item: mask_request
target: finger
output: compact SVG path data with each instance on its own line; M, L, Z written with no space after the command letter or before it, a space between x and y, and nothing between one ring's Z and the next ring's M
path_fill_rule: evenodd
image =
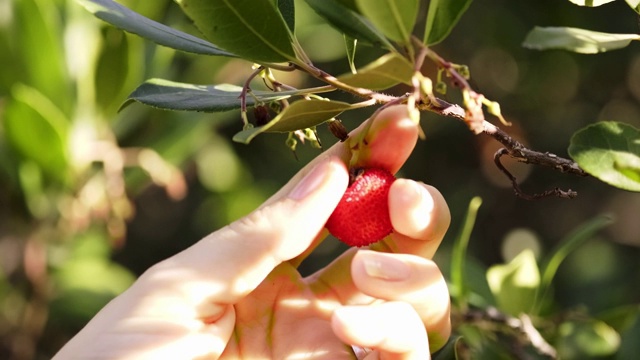
M391 186L389 194L389 212L394 231L391 236L384 240L385 247L397 253L406 253L418 255L427 258L432 258L440 244L450 224L451 218L448 206L441 193L433 187L407 179L397 179Z
M397 172L407 159L414 148L418 138L419 130L418 125L410 118L406 105L395 105L387 108L380 112L369 129L364 140L367 145L366 150L360 153L358 166L377 167L385 169L393 173ZM264 205L268 205L290 191L290 187L309 172L318 163L332 156L340 158L345 164L349 164L360 134L366 129L368 121L364 121L361 125L350 133L348 141L338 142L303 168L294 178L270 199Z
M357 143L358 137L353 135L349 145L353 151L353 155L357 156L357 160L354 164L355 167L372 167L385 169L395 174L408 158L415 146L419 135L419 131L418 124L411 118L407 105L395 105L384 109L376 115L370 128L362 140L362 145ZM360 128L364 128L365 124Z
M434 188L409 180L397 179L391 187L389 198L390 215L395 231L386 239L379 243L373 244L370 248L387 252L414 254L426 258L431 258L439 245L450 222L450 215L448 207L441 194ZM309 283L319 296L327 294L334 294L342 304L348 304L361 303L362 293L355 285L350 277L352 259L357 249L353 248L343 254L326 267L307 279Z
M206 324L198 319L176 318L159 313L155 314L136 314L135 305L125 293L113 300L104 308L52 358L55 360L100 358L105 359L193 359L218 358L225 348L235 323L235 314L231 306L228 312L214 324Z
M367 131L367 120L359 127L350 133L347 141L337 143L299 172L293 180L307 173L309 168L328 156L335 156L339 158L346 164L350 164L352 156L357 152L358 162L351 165L356 166L376 167L382 168L394 173L404 164L414 148L418 138L419 129L416 123L409 117L409 113L405 105L397 105L386 108L378 114ZM325 231L316 238L311 246L301 255L290 261L293 266L300 264L326 236L329 232ZM289 191L288 184L264 204L268 204L282 196L281 194ZM366 135L362 141L367 146L358 148L358 143L361 133L366 130Z
M426 331L414 309L406 303L400 302L388 302L385 303L367 306L347 306L336 309L332 316L331 322L333 331L343 342L354 345L376 349L379 353L381 359L407 359L426 360L430 359L429 345Z
M233 304L250 292L279 264L296 256L305 250L321 230L347 185L348 175L344 164L337 158L328 158L318 164L301 179L297 179L288 193L270 204L259 209L247 216L208 236L190 248L152 267L141 277L132 290L149 300L139 305L140 311L166 312L178 316L190 318L196 317L212 321L221 316L226 304Z
M427 330L433 351L445 344L451 332L450 313L450 299L445 279L435 263L419 256L403 254L389 254L366 250L360 250L354 256L351 265L351 276L356 288L364 294L373 298L391 301L402 301L411 305L416 311Z
M192 351L208 350L215 354L221 354L233 328L235 313L231 305L251 291L280 263L297 255L306 249L323 227L345 189L348 181L348 174L342 161L334 157L320 162L302 178L298 178L289 188L289 192L267 206L263 207L246 217L208 236L190 248L154 266L142 275L131 288L106 306L74 340L69 346L72 350L76 344L94 343L97 338L104 339L107 333L110 339L105 344L121 344L112 348L109 353L129 350L145 358L154 343L161 342L165 339L196 339L189 347ZM165 348L169 354L173 348Z

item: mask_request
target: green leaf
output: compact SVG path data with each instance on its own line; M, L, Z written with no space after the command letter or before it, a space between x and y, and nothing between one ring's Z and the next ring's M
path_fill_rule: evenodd
M235 56L235 55L221 49L207 41L169 27L147 18L111 0L76 0L83 6L97 17L102 20L116 27L128 32L133 33L164 46L183 51L199 54L219 56Z
M451 336L448 340L444 347L438 350L437 349L437 353L433 353L435 349L430 349L433 354L432 360L442 360L459 359L458 353L458 349L461 345L461 341L463 340L463 336Z
M244 130L236 134L233 138L234 141L247 144L257 135L264 132L289 132L313 127L326 121L338 115L352 106L348 103L333 101L317 100L313 99L311 100L303 100L295 102L286 108L267 124L262 126Z
M621 331L618 330L622 335L620 348L617 354L617 359L633 359L640 351L640 343L636 340L640 338L640 312L636 310L635 314L628 314L627 319L631 320L629 326Z
M4 126L8 140L24 157L33 161L47 173L64 182L68 176L67 171L68 156L67 151L67 140L69 128L69 121L58 107L48 98L36 89L17 83L12 90L12 98L7 105L4 116Z
M219 46L245 59L261 63L292 61L297 60L292 45L292 36L285 21L273 2L266 0L176 0L180 5L185 13L193 20L195 24L208 39Z
M474 197L469 203L465 220L459 234L454 242L451 259L451 281L453 286L457 292L457 297L454 299L462 309L466 308L469 294L465 277L465 262L467 255L467 250L473 228L474 227L478 211L482 203L481 197Z
M551 288L552 282L556 274L558 269L563 261L580 246L593 237L599 231L614 222L610 216L598 216L581 225L560 241L558 247L551 252L549 257L543 261L541 268L542 277L539 291L536 297L536 304L537 308L532 311L535 315L540 308L544 304L545 298Z
M568 0L571 2L575 4L580 6L593 7L597 7L610 2L615 1L613 0Z
M521 313L526 313L530 311L534 305L536 293L540 284L540 274L533 251L530 249L526 249L506 264L493 266L488 270L486 275L490 288L496 299L500 310L513 316L517 316Z
M621 339L619 334L607 324L597 320L590 319L584 320L566 321L558 326L559 339L556 345L558 352L558 358L563 359L593 359L612 355L616 352L620 345Z
M60 21L57 5L49 0L24 0L11 2L15 8L15 28L9 32L18 46L20 65L26 72L25 76L18 81L38 89L46 97L56 104L58 108L66 114L70 114L73 104L72 89L69 85L69 79L66 66L64 50L63 25ZM4 71L11 71L3 64ZM8 20L13 16L9 13Z
M640 0L626 0L627 3L636 13L640 14Z
M389 38L395 41L403 43L407 43L412 33L416 20L420 4L420 0L355 0L362 14L366 16L369 20Z
M344 33L345 47L346 45L347 58L349 65L352 74L356 74L357 70L355 64L355 58L357 46L357 39L352 38L345 34Z
M634 326L640 325L638 322L640 319L640 304L636 303L627 304L621 305L606 309L598 314L597 318L605 322L614 328L617 332L622 333L630 331L633 331Z
M453 28L470 5L473 0L430 0L429 7L427 15L426 26L424 37L424 43L428 45L434 45L444 40L449 34Z
M329 22L334 27L348 36L362 42L391 49L393 49L393 45L391 45L382 33L377 29L363 16L352 10L348 7L344 5L338 0L305 0L310 7L319 15Z
M631 191L640 192L640 130L630 125L617 122L600 122L581 129L573 135L568 151L571 157L588 173L602 181L616 187Z
M174 110L213 112L218 112L239 109L241 105L240 98L242 87L228 84L210 85L198 85L182 83L161 79L150 79L135 89L121 107L121 110L135 101L151 106L163 109ZM323 88L305 89L279 92L263 91L253 91L246 96L247 106L252 106L257 102L269 102L288 98L292 96L331 91L331 89L324 87Z
M396 53L389 53L379 58L373 62L358 70L356 74L346 74L338 77L339 80L351 86L365 88L375 90L383 90L401 83L411 85L411 79L414 74L413 66L410 62L400 55Z
M538 50L559 49L572 51L577 53L588 54L593 54L622 48L628 46L632 40L640 40L640 35L636 34L617 34L598 32L578 28L564 27L536 27L528 33L523 43L523 46L530 49Z
M359 10L356 3L356 0L337 0L339 3L353 11L357 13L359 13Z
M112 299L127 289L135 280L135 276L126 268L112 261L108 257L109 253L102 256L96 252L81 253L73 252L68 260L63 262L54 269L52 276L52 284L56 290L56 295L51 304L52 317L58 317L62 318L61 322L76 322L84 324ZM100 234L91 234L88 236L100 238L105 236ZM109 241L106 239L99 239L103 241Z
M277 4L279 12L281 13L284 20L291 33L295 33L295 7L294 0L278 0Z
M129 58L130 54L129 41L125 33L115 29L110 29L113 33L107 33L107 37L112 41L105 41L98 57L94 71L95 73L95 98L97 103L101 105L103 109L108 109L112 106L116 106L122 101L123 91L123 87L126 83L128 77L132 75L129 67L130 63ZM134 67L139 69L139 66Z

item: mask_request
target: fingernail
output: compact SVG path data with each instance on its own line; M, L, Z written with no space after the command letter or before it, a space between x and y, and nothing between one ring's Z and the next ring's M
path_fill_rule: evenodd
M326 178L328 173L328 167L326 161L317 165L307 174L304 177L294 188L289 194L288 197L294 200L300 200L306 197L318 189L323 182Z
M410 277L411 271L410 266L402 260L390 254L370 252L363 260L364 270L369 276L389 281L400 281L405 280Z

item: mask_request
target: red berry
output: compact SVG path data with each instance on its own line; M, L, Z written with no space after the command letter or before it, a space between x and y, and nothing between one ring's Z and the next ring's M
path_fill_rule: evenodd
M332 235L350 246L365 246L383 239L393 231L389 213L388 200L389 189L395 178L391 173L385 170L376 168L359 168L352 171L350 184L339 203L327 222L326 227Z

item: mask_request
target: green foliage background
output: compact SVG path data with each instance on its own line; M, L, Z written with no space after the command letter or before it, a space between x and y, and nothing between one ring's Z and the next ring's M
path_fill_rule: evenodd
M321 150L299 145L295 157L284 144L287 135L269 134L256 137L248 146L230 140L243 127L238 112L208 114L164 111L133 104L118 113L119 106L142 81L155 77L200 84L226 83L241 84L251 71L250 63L237 59L195 56L160 47L106 25L71 0L0 0L0 243L0 358L14 359L48 358L77 331L95 312L153 264L193 244L202 237L257 207ZM441 190L452 208L452 229L436 259L447 272L457 229L461 228L470 199L479 195L483 200L469 244L468 278L479 285L472 290L481 295L487 267L509 261L525 247L540 255L550 253L570 232L596 216L610 213L616 221L570 253L554 278L552 299L546 314L573 313L591 319L625 318L628 337L639 336L638 309L640 298L640 195L611 188L595 179L575 177L520 164L510 164L526 191L537 192L556 186L578 190L576 200L547 199L532 203L517 198L491 160L497 145L492 139L471 134L463 123L425 113L422 122L427 139L420 143L399 175L432 184ZM434 47L445 59L470 66L472 87L502 104L502 113L515 125L505 130L533 148L564 156L572 133L598 120L616 120L640 127L640 56L636 45L600 55L580 55L561 51L537 52L520 46L532 26L572 26L617 33L638 33L637 17L622 0L599 8L579 8L566 1L538 1L476 0L447 39ZM342 36L324 23L301 1L296 1L298 39L316 64L334 75L350 72ZM122 4L152 19L193 34L198 34L176 4L167 0L129 1ZM302 266L302 272L311 273L345 249L331 238ZM556 346L571 358L586 358L582 345L568 337ZM356 64L363 65L384 54L380 49L363 46L357 51ZM359 124L372 110L350 111L340 118L350 130ZM601 357L626 359L639 348L624 343L617 353ZM324 127L319 128L324 148L336 141ZM288 84L311 86L306 78L289 77ZM452 91L448 101L460 102ZM407 89L399 87L391 91L402 94Z

